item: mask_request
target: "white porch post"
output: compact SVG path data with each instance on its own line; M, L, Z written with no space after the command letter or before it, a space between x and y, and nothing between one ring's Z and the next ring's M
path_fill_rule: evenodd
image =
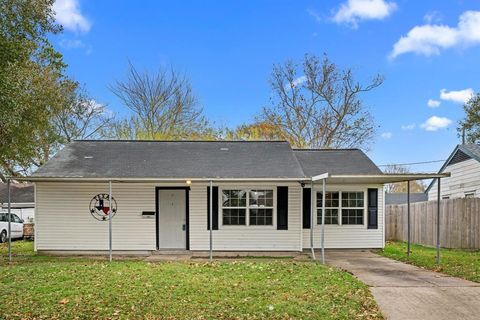
M440 262L440 215L441 201L441 197L440 178L441 177L437 178L437 224L436 228L437 230L436 249L436 261L438 265Z
M210 183L209 206L209 258L211 262L213 258L213 235L212 231L213 227L213 182L211 179Z
M113 212L112 207L112 183L113 182L109 181L109 217L108 215L109 221L108 220L109 226L109 260L111 263L112 259L112 216Z
M325 252L324 248L325 228L325 219L326 211L325 213L326 201L326 178L321 181L323 182L322 189L322 206L321 233L321 247L322 259L322 263L325 264Z
M9 260L10 262L12 261L12 257L11 238L11 181L9 178L7 181L7 187L8 207L8 252Z
M410 257L411 249L410 250L411 244L411 238L410 223L411 225L410 218L411 214L410 213L410 180L408 180L407 183L407 256Z
M313 179L312 177L311 184L311 201L310 207L311 205L310 220L310 243L312 259L315 260L314 246L313 239L314 217L315 198L314 197L315 193L314 192L314 184Z

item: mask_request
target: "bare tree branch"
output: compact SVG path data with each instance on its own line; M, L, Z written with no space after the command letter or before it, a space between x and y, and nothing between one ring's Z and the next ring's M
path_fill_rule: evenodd
M375 76L370 83L365 85L354 80L352 69L340 70L325 55L322 60L315 56L306 55L301 67L291 61L287 61L284 65L274 65L270 82L273 92L270 106L264 108L260 120L268 122L280 128L285 138L295 146L301 148L309 148L322 147L326 148L341 147L357 147L368 150L375 132L375 128L372 115L364 107L360 99L361 95L374 89L383 83L383 77Z

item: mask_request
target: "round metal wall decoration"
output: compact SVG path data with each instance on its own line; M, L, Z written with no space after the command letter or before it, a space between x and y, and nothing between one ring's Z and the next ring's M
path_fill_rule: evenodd
M117 205L116 201L113 196L111 200L112 209L110 213L110 207L109 194L104 193L98 194L91 199L89 208L91 215L96 219L100 221L104 221L112 219L115 215L117 211Z

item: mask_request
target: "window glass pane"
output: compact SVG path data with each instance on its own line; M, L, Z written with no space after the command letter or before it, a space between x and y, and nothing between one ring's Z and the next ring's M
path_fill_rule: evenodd
M246 219L246 209L223 209L222 211L223 221L223 225L245 225Z
M250 216L249 217L249 224L252 225L273 225L273 209L250 209L249 212Z
M251 190L249 194L249 205L253 207L273 207L273 190Z
M327 207L331 207L336 208L334 207L339 207L339 192L326 192L325 199L326 197L325 206ZM318 192L317 195L317 207L322 207L322 192Z
M325 220L325 224L338 224L338 213L339 213L338 209L325 209L326 211ZM322 220L322 209L318 209L317 212L317 224L320 224L321 226Z
M342 207L358 208L362 208L364 205L364 193L362 192L342 192Z
M223 190L222 193L222 206L225 207L245 207L246 205L246 191L242 190Z
M342 224L347 225L363 225L363 221L364 211L363 209L342 209Z

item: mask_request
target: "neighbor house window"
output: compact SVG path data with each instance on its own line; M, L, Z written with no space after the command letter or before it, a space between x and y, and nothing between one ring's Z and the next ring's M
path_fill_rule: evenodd
M475 193L474 191L472 192L466 192L465 194L465 198L473 198L475 197Z
M364 225L364 210L365 203L364 196L364 192L337 192L333 191L325 193L325 224L329 224L334 225L334 224L351 225ZM317 198L316 202L317 206L317 224L322 224L322 192L317 192Z
M241 225L264 226L273 226L273 213L274 205L273 189L252 189L250 190L222 190L222 213L223 225Z
M325 195L326 200L325 201L325 212L326 210L325 219L325 224L339 224L339 206L340 202L339 197L339 192L326 192ZM321 192L317 192L317 223L321 225L322 219L322 199L323 195Z

